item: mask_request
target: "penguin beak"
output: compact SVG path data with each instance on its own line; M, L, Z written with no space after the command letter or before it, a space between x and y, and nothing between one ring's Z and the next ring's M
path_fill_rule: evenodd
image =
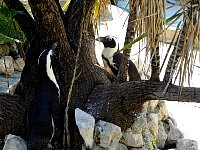
M55 43L53 43L51 47L49 48L54 51L56 48L58 44L57 43L56 41Z
M103 42L101 43L105 42L105 37L99 37L95 39L97 40L95 41Z

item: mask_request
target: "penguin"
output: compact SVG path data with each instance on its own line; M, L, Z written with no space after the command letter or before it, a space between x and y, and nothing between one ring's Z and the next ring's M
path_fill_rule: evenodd
M49 49L45 49L40 55L38 59L38 83L35 90L33 98L32 105L28 114L28 129L27 146L28 150L39 150L45 148L52 148L60 144L61 140L62 126L61 121L60 98L60 92L59 87L54 74L51 63L52 54L55 48L56 48L56 44L54 43Z
M103 51L102 52L102 58L105 70L110 74L115 77L117 77L117 76L123 55L119 50L119 43L116 37L109 35L108 35L104 37L100 37L96 39L98 41L103 43L104 47ZM130 60L129 63L128 73L129 81L136 81L141 80L141 78L137 69L134 63Z

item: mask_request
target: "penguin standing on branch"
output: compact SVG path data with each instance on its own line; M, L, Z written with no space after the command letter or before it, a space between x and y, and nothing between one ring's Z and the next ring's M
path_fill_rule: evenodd
M123 56L123 54L119 52L119 43L116 37L109 35L108 36L102 37L97 38L96 40L103 43L104 47L103 51L102 52L102 56L104 67L107 72L115 77L117 77L117 76L121 62L121 60ZM134 63L130 60L129 61L129 66L128 71L129 81L134 81L141 80L140 76L136 67Z
M28 114L28 135L27 140L28 150L39 150L45 148L52 148L56 146L59 142L62 135L61 136L62 129L60 107L60 96L59 87L56 80L52 67L51 62L52 54L55 49L57 45L55 42L50 48L43 51L40 55L38 61L38 84L37 84L32 103L31 108Z

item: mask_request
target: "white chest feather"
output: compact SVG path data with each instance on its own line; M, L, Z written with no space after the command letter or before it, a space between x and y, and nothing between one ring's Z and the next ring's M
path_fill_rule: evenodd
M118 49L116 48L104 48L102 54L104 57L108 59L110 64L114 66L113 60L113 56L115 52L117 52Z
M47 56L47 61L46 68L47 66L46 70L47 68L47 74L51 81L53 81L57 88L59 89L59 87L54 74L53 71L51 63L51 60L52 50L50 50Z

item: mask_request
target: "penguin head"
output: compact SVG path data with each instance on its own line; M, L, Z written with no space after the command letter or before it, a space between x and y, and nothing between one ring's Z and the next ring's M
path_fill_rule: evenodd
M54 82L54 83L58 88L58 86L53 70L51 62L52 58L53 51L54 51L57 45L57 43L55 46L55 42L49 49L45 49L40 55L38 59L39 73L41 75L39 75L42 79L47 78L45 79L49 79Z
M118 50L118 46L119 44L117 38L113 36L109 35L108 36L102 37L97 38L96 40L103 43L105 49L106 48L112 48L116 49L116 52Z
M119 52L119 44L117 38L113 36L109 35L108 36L102 37L97 38L96 40L102 42L104 46L104 48L102 52L102 56L106 58L112 62L113 61L113 57L116 52Z

